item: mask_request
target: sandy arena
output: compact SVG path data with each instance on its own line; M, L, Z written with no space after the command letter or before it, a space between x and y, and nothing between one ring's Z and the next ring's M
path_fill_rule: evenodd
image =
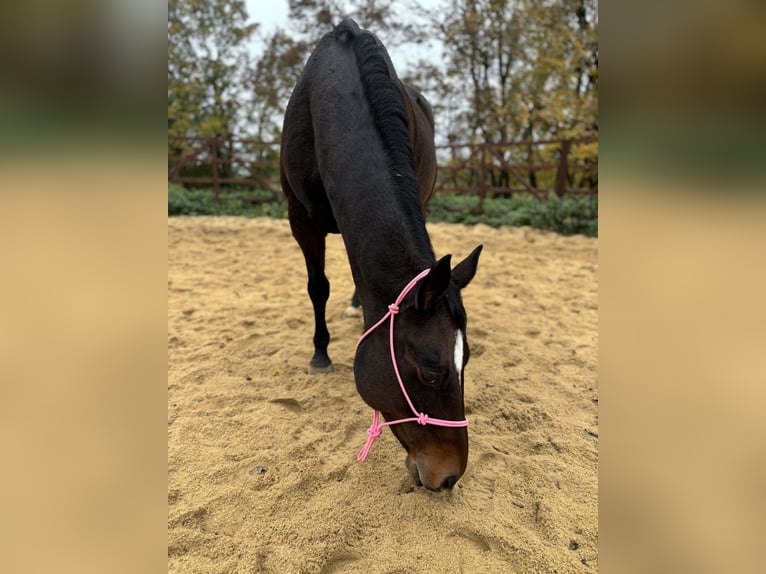
M404 465L405 451L386 428L364 463L356 463L372 414L355 391L352 370L355 343L362 330L362 320L341 317L354 287L340 236L328 236L327 275L332 285L327 314L334 374L310 376L305 373L312 353L313 317L302 256L285 220L225 217L168 219L168 571L182 573L479 573L594 572L598 570L598 533L597 238L569 237L523 228L428 224L437 257L449 253L459 262L479 243L485 244L475 279L463 292L471 356L465 375L470 448L468 470L452 491L436 493L415 486Z

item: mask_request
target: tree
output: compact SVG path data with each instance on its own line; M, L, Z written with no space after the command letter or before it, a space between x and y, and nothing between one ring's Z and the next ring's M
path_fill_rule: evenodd
M437 98L450 103L446 107L450 116L446 138L450 142L496 143L554 138L572 138L595 133L597 129L597 0L449 0L437 9L428 12L434 34L442 41L444 56L444 81L437 85L440 91ZM529 144L523 148L497 149L495 155L502 162L545 163L555 161L554 150ZM508 173L489 171L493 185L508 185ZM526 177L532 186L538 187L538 174L531 170ZM578 149L576 154L592 156L598 151ZM552 179L553 173L544 176Z
M433 28L443 41L447 79L445 96L460 103L460 113L452 125L453 132L461 131L464 137L491 143L519 139L572 136L596 129L597 23L596 0L452 0L430 14Z
M248 43L258 24L248 24L245 3L240 0L169 0L168 7L168 131L170 136L230 136L238 130L242 117L241 97L249 62Z
M253 94L253 104L248 116L249 132L259 139L278 139L281 132L283 114L290 95L299 78L311 46L304 40L297 39L278 28L275 32L261 40L264 47L263 53L255 65L247 72L246 79L247 90Z

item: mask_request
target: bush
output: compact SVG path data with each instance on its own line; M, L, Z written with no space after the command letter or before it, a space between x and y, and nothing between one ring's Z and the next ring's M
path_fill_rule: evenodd
M533 227L552 230L565 235L581 234L594 237L598 236L598 199L596 195L581 197L561 197L551 194L547 200L539 203L533 213L530 224Z
M264 190L240 189L226 189L220 191L220 201L216 201L213 189L187 189L179 185L169 184L168 191L168 216L187 215L228 215L252 217L267 216L282 218L287 218L287 206L285 201L271 192Z
M530 196L524 197L485 199L483 209L479 210L480 202L478 196L438 194L434 196L429 203L428 221L443 222L470 224L482 223L495 227L502 225L515 226L525 226L554 231L565 235L580 234L594 237L598 235L598 195L575 197L559 197L552 193L543 201Z
M186 189L177 185L169 184L168 193L168 215L172 216L179 215L220 215L220 206L215 202L212 190L204 189Z
M598 195L560 198L551 192L547 199L541 201L533 197L521 197L486 199L480 211L478 196L439 194L434 196L429 203L428 221L468 224L482 223L495 227L503 225L514 226L527 226L552 231L566 235L581 234L594 237L598 236ZM186 189L178 185L168 184L168 215L231 215L251 217L265 216L287 218L287 203L279 194L263 190L241 189L228 189L220 191L220 201L215 201L213 189Z

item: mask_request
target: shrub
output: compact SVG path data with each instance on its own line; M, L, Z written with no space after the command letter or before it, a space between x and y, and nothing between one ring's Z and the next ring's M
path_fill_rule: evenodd
M251 217L266 216L281 218L287 218L287 209L286 202L277 197L271 192L263 190L241 189L226 189L220 191L220 200L216 202L214 193L212 189L187 189L179 185L169 184L168 191L168 216L185 215L230 215Z
M598 199L596 195L589 196L559 197L552 193L542 201L530 196L519 196L508 198L485 198L483 209L479 209L480 202L478 196L464 195L436 194L429 203L428 221L468 224L482 223L495 227L503 225L514 226L525 226L554 231L565 235L580 234L594 237L598 235ZM250 217L265 216L281 218L287 218L287 202L278 194L264 190L240 189L227 189L220 192L220 201L215 201L213 189L186 189L178 185L168 184L168 215L233 215Z
M484 199L483 210L479 210L479 200L478 196L437 194L430 200L428 220L435 222L441 221L453 223L471 224L482 223L495 227L502 225L517 226L525 226L554 231L565 235L580 234L594 237L598 235L598 200L596 195L575 197L559 197L552 193L542 201L530 196L520 196L509 198Z
M596 195L581 197L561 197L551 194L547 200L539 203L533 212L530 224L533 227L551 230L566 235L581 234L589 236L598 236L598 200Z

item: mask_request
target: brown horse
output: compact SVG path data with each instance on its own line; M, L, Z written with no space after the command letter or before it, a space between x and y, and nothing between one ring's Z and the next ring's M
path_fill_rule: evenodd
M437 262L425 226L424 208L433 188L436 167L433 139L433 119L427 100L399 80L385 48L376 37L347 19L321 40L313 52L292 95L285 114L280 162L282 187L286 195L292 233L303 251L308 274L308 290L315 313L314 352L308 372L328 372L331 368L325 307L330 291L324 269L326 233L342 233L367 330L386 315L391 317L391 330L373 329L358 347L354 363L355 382L361 398L383 416L408 454L406 464L415 481L434 491L452 487L466 469L468 445L463 396L464 367L470 355L466 337L466 316L460 292L475 275L481 245L451 270L449 254ZM413 284L409 293L402 292L408 282ZM380 425L367 432L380 432Z

